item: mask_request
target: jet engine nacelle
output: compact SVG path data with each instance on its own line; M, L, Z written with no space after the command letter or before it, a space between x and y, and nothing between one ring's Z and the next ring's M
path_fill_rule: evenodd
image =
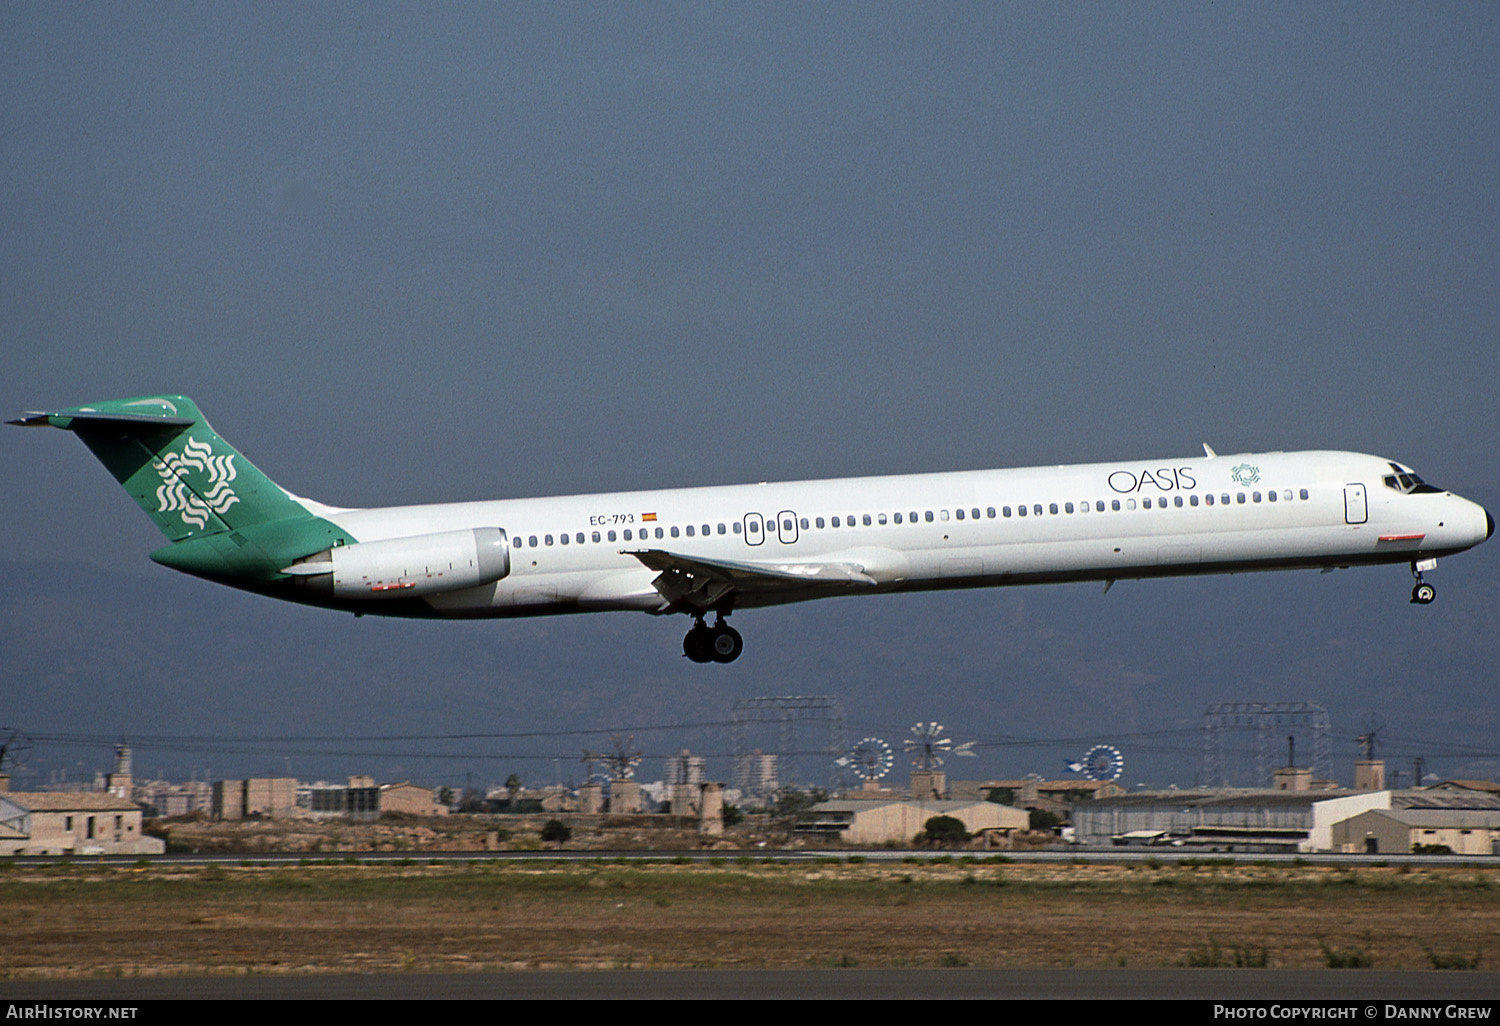
M338 546L299 560L282 571L300 579L304 586L345 599L367 599L404 598L462 589L499 581L510 572L509 543L504 529L485 527Z

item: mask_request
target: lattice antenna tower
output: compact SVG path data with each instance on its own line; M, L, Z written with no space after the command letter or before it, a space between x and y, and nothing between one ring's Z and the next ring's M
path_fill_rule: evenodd
M778 730L777 755L778 775L783 783L790 784L803 781L798 760L798 726L823 727L824 744L809 744L806 750L828 758L829 763L820 763L820 767L832 764L847 751L845 736L845 713L838 699L826 696L767 696L735 701L732 710L732 737L736 766L742 766L750 750L747 742L750 725L761 723L776 723ZM837 770L830 770L813 775L837 787Z
M31 739L21 731L9 728L0 727L0 766L0 772L13 775L25 766L27 756L32 746Z
M1229 786L1228 771L1224 759L1224 735L1238 731L1253 730L1255 735L1255 778L1258 786L1271 787L1286 727L1301 728L1311 731L1313 742L1312 772L1315 777L1330 777L1330 730L1328 713L1322 705L1306 702L1230 702L1209 705L1204 718L1204 751L1200 777L1203 785L1213 787Z

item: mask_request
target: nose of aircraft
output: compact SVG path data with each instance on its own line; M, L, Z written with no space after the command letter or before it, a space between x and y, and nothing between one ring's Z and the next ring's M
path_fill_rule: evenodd
M1485 539L1486 540L1493 535L1495 527L1494 516L1487 511L1485 513L1487 524Z

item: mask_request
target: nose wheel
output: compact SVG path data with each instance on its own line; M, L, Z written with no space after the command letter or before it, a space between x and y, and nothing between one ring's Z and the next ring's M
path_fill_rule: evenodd
M709 627L699 615L695 624L684 637L683 646L684 655L695 663L719 662L728 663L738 658L743 649L743 639L737 631L723 622L722 617L717 617L713 626Z
M1422 571L1415 562L1412 566L1412 573L1416 583L1412 590L1410 602L1414 604L1429 604L1435 599L1435 588L1424 581Z

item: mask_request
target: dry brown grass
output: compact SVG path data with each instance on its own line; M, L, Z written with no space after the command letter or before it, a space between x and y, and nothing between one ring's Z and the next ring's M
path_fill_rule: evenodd
M993 862L768 864L730 858L717 864L509 863L207 868L11 868L0 876L0 966L9 977L271 972L445 971L506 968L893 967L960 965L996 967L1236 965L1236 958L1277 968L1324 968L1330 950L1365 953L1376 968L1429 968L1433 953L1490 962L1484 952L1500 952L1500 871L1465 869L1329 869L1306 866L1144 867L1006 864Z

